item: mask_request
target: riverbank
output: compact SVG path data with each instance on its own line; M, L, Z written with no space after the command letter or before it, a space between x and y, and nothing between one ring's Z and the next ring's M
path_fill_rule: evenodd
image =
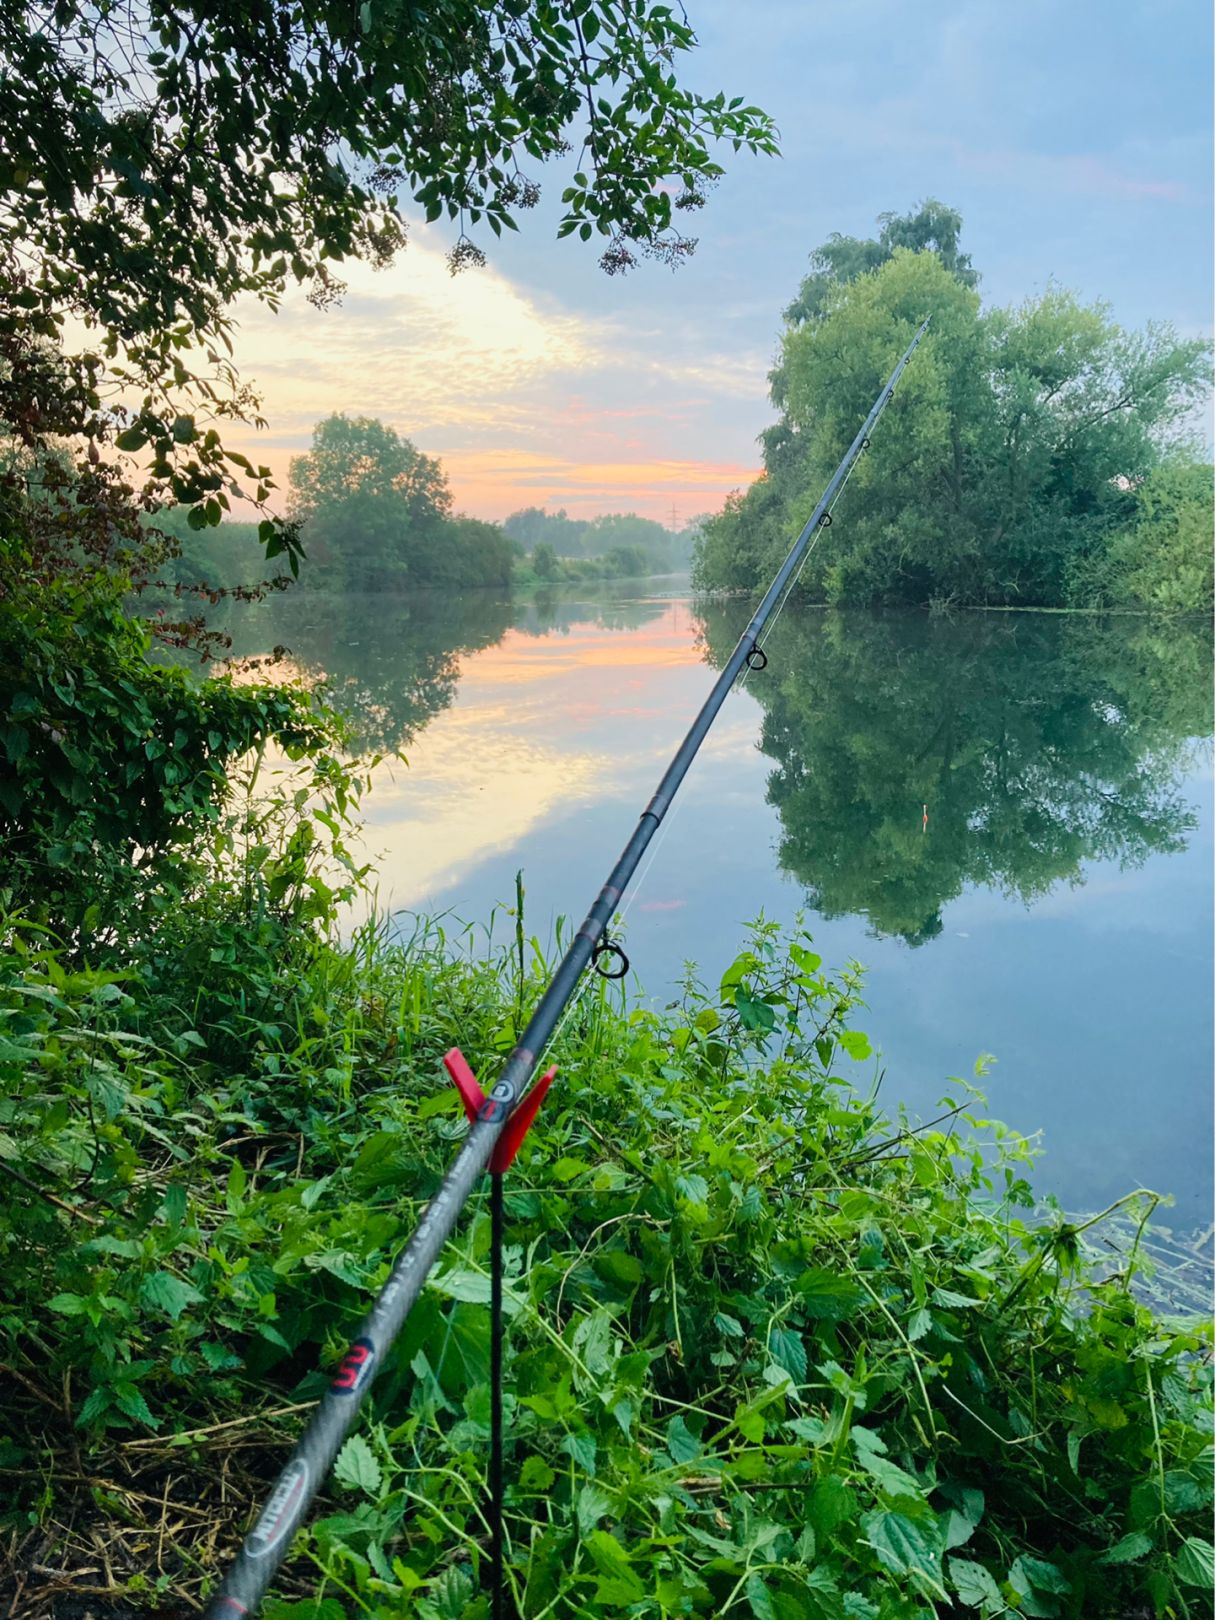
M523 1613L792 1615L887 1616L928 1611L1129 1616L1151 1605L1197 1615L1209 1586L1209 1325L1163 1321L1135 1300L1139 1239L1102 1281L1083 1263L1074 1226L1030 1226L1029 1147L963 1087L927 1129L881 1117L857 974L830 975L808 941L760 926L712 991L691 989L667 1012L628 1010L593 980L553 1051L561 1075L507 1185L510 1578ZM105 969L10 919L0 982L7 1109L2 1204L7 1439L2 1464L12 1489L4 1594L16 1616L193 1609L213 1582L331 1368L465 1128L439 1059L455 1043L483 1076L509 1048L547 970L519 919L513 948L494 961L458 953L436 925L395 946L370 925L345 946L306 927L269 937L254 883L176 910ZM478 1195L419 1304L265 1612L269 1618L484 1614L488 1213Z

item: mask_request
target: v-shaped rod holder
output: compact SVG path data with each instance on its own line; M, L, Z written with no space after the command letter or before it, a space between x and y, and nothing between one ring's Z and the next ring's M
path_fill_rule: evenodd
M541 1103L558 1070L554 1064L541 1077L510 1115L495 1146L487 1167L491 1174L500 1176L509 1169L537 1115ZM470 1123L481 1116L488 1100L482 1091L470 1067L459 1048L453 1048L446 1053L443 1062L459 1094Z

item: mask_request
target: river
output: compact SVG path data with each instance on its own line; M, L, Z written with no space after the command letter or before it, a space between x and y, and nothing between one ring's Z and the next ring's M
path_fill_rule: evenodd
M626 922L628 953L646 996L666 1000L691 960L711 984L740 947L748 919L804 916L828 965L855 958L867 967L865 1029L881 1052L884 1101L926 1116L954 1076L970 1078L983 1053L997 1059L984 1081L992 1115L1043 1142L1037 1184L1071 1210L1096 1210L1138 1184L1175 1198L1164 1221L1180 1233L1208 1228L1211 1217L1212 892L1211 637L1205 626L1028 614L872 614L789 607L768 641L769 667L732 695L691 774ZM514 604L479 592L445 600L295 595L229 610L235 655L290 648L286 671L327 678L366 747L384 751L365 810L381 908L407 930L412 912L440 912L505 940L516 869L523 869L528 930L549 941L559 917L581 918L747 617L746 603L698 609L681 581L567 590Z

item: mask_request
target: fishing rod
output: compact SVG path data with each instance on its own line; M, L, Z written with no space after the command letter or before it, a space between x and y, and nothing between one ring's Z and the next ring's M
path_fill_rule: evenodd
M456 1081L472 1118L466 1139L369 1311L206 1612L206 1620L229 1620L255 1612L355 1421L365 1395L402 1328L482 1171L492 1169L496 1186L534 1115L552 1072L524 1099L525 1089L587 966L593 962L604 977L622 978L628 961L605 933L629 883L740 671L763 669L768 662L759 639L778 602L798 571L817 532L831 524L830 509L929 325L926 318L901 357L743 633L642 814L636 828L545 989L523 1033L486 1097L470 1075ZM500 1538L494 1558L500 1563Z

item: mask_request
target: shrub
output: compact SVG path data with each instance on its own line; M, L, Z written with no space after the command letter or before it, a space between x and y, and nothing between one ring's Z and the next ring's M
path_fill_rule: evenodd
M1137 1238L1112 1276L1086 1262L1077 1225L1031 1220L1030 1151L1021 1137L984 1117L978 1092L956 1081L931 1126L884 1120L875 1103L870 1042L852 1027L860 976L828 976L805 936L784 940L763 923L712 994L693 984L665 1014L622 1005L590 987L558 1042L562 1078L506 1186L510 1577L521 1614L806 1616L874 1620L937 1614L1063 1616L1197 1613L1210 1587L1210 1326L1157 1318L1136 1298ZM398 947L366 930L347 948L318 943L308 972L270 973L274 1018L231 997L227 1020L185 1018L168 964L117 982L97 972L64 975L55 952L13 931L0 990L0 1059L7 1085L0 1251L6 1278L3 1355L22 1380L11 1459L52 1544L71 1545L73 1519L96 1536L142 1499L193 1505L162 1561L161 1589L198 1594L218 1519L239 1527L281 1456L274 1407L316 1395L315 1362L332 1366L464 1129L453 1092L438 1080L439 1054L456 1040L482 1074L511 1046L544 967L520 935L516 965L455 953L433 929ZM342 1449L322 1514L301 1537L266 1616L484 1616L482 1485L488 1438L487 1213L473 1204L376 1385L369 1419ZM146 1534L114 1572L128 1593L151 1581ZM71 1448L83 1445L109 1495L72 1488ZM1141 1222L1155 1200L1135 1194Z

